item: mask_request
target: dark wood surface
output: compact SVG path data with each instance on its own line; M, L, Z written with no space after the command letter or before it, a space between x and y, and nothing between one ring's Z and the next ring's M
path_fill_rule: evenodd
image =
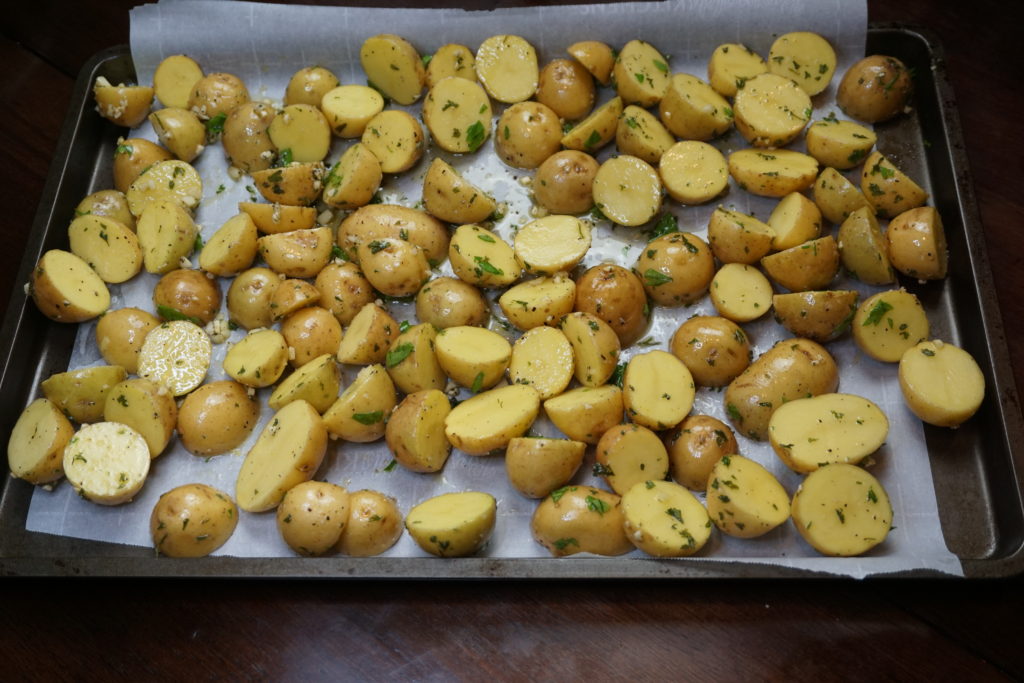
M96 580L50 581L0 580L0 652L5 680L242 679L267 680L354 679L536 679L743 680L750 679L993 680L1024 677L1019 620L1024 611L1023 583L1017 578L997 581L882 581L613 583L593 582L496 583L177 581ZM1024 104L1017 78L1019 8L993 0L945 5L924 0L870 1L870 20L911 22L932 29L945 45L1018 387L1024 389L1024 266L1024 135L1017 119ZM0 101L5 105L0 139L6 158L1 166L0 301L7 300L34 215L77 71L95 51L128 41L128 2L88 0L74 4L42 0L7 9L0 39Z

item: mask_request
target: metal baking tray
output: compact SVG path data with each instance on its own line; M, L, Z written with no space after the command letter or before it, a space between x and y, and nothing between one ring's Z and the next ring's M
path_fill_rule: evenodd
M933 204L944 218L950 254L949 278L926 286L903 283L923 300L935 335L964 347L978 360L987 381L987 397L977 416L955 431L924 426L944 538L950 550L961 559L966 577L1009 576L1024 572L1024 430L1003 328L968 170L959 120L940 45L926 30L896 25L873 25L868 32L867 52L896 55L915 70L915 106L911 114L877 126L879 150L898 155L911 176L927 180ZM30 532L25 527L33 486L6 476L0 490L0 574L37 576L58 575L234 577L450 578L606 578L807 577L815 572L724 560L687 561L626 558L383 558L242 558L218 556L192 560L157 558L151 549ZM16 282L27 282L33 265L48 248L66 248L66 220L82 197L104 185L109 173L109 157L119 130L94 114L90 89L98 75L114 82L134 80L134 68L126 45L98 53L81 71ZM53 323L40 314L30 300L17 289L8 304L3 325L0 373L0 436L5 444L21 410L38 395L41 380L66 369L75 338L76 326ZM923 570L897 574L906 577L928 575Z

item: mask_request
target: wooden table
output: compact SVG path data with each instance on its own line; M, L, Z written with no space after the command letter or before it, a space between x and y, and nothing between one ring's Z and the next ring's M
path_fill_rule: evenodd
M0 582L0 650L4 679L254 679L258 680L357 679L711 679L993 679L1024 676L1024 656L1017 619L1024 611L1021 579L971 583L960 581L880 581L617 583L600 582L480 583L157 581L116 580L44 581L8 579ZM1024 389L1024 297L1024 251L1019 233L1024 227L1024 136L1016 123L1024 103L1012 64L1019 62L1017 24L1008 3L980 0L939 9L928 0L870 1L871 21L903 21L930 27L944 41L959 107L1018 388ZM8 161L0 168L4 248L0 250L0 301L7 301L24 243L37 205L76 74L87 58L104 47L128 42L128 0L86 0L72 5L54 0L36 0L6 11L3 27L0 86L5 113L0 136Z

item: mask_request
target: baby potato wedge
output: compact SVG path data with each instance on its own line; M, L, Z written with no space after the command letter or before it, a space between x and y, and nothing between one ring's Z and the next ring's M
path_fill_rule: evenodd
M276 273L268 268L254 267L244 271L234 278L227 292L226 301L230 320L247 330L272 326L273 321L273 311L270 307L274 294L283 280Z
M272 385L281 377L288 364L288 356L287 343L284 337L279 331L272 329L259 329L250 333L228 349L223 362L223 367L227 375L239 383L249 387L260 388Z
M227 542L235 530L238 520L237 506L226 493L205 484L195 483L177 487L161 495L150 516L150 534L157 553L169 557L204 557L215 551Z
M110 292L101 277L83 260L71 252L54 249L44 253L33 270L29 288L29 292L39 311L48 318L57 322L77 323L92 319L104 313L110 306Z
M867 208L873 218L873 212L867 200L859 189L837 170L831 167L826 167L821 172L813 186L813 196L814 202L826 220L838 224L843 222L858 209Z
M240 446L249 436L257 424L261 409L259 400L249 395L245 385L229 380L222 380L205 384L188 395L182 403L177 413L177 431L182 444L191 454L204 458L227 453Z
M340 370L332 354L324 354L302 365L278 385L267 401L272 410L279 411L289 403L301 400L312 406L320 415L328 410L339 395L341 379Z
M74 218L68 231L70 251L90 265L104 282L114 284L125 282L133 277L142 269L143 257L136 234L119 221L101 216L85 215Z
M768 224L775 233L772 243L772 250L781 251L820 237L823 217L815 204L800 192L792 192L781 199L773 209L768 220Z
M365 443L374 441L385 435L385 426L397 402L395 387L383 366L378 363L363 368L352 382L322 416L330 437L357 443Z
M324 182L323 201L332 208L351 209L369 204L380 187L383 177L380 163L375 155L361 143L356 143L347 149L338 162L330 169Z
M369 86L351 84L338 86L327 92L322 96L320 107L328 121L334 135L342 139L361 138L369 121L384 110L385 102L380 92Z
M539 392L541 400L546 400L563 392L569 384L573 376L574 368L574 358L571 344L559 329L546 326L540 326L529 330L517 339L512 347L508 369L509 381L513 384L525 384L531 386Z
M153 75L153 86L156 97L164 107L187 107L189 98L193 87L203 76L203 71L195 60L183 54L167 56L157 66Z
M881 153L876 150L865 160L861 174L860 189L876 214L886 218L892 218L906 211L923 205L929 194Z
M511 439L524 434L536 419L540 406L539 393L532 387L525 385L508 385L480 393L456 406L445 418L445 434L453 446L470 455L485 455L495 450L505 448Z
M317 556L325 554L337 544L343 533L349 517L349 492L342 487L328 482L316 481L305 481L294 486L286 492L276 512L277 527L282 538L293 551L304 556Z
M431 323L422 323L411 327L394 339L385 357L385 366L394 383L400 391L408 394L427 389L445 389L447 378L437 359L435 351L435 343L437 332Z
M526 330L545 325L557 325L561 318L572 311L577 291L576 282L566 274L560 273L550 277L540 277L525 281L511 287L499 297L499 304L510 323L521 330Z
M268 202L285 205L298 206L311 206L321 196L326 169L320 161L311 162L294 162L289 165L252 171L251 176L256 189Z
M317 211L315 207L292 206L288 205L250 202L239 202L238 207L240 212L248 214L253 221L258 231L263 234L268 234L313 228L316 223Z
M772 302L775 320L796 336L807 338L820 343L824 343L834 340L850 329L857 308L859 293L854 290L828 290L824 291L810 291L773 295Z
M186 162L192 162L205 148L207 133L206 128L195 113L183 108L168 107L149 114L148 119L161 143L165 146L179 159Z
M131 427L141 434L146 441L152 459L158 457L167 446L174 433L178 417L178 406L170 392L162 385L147 379L136 378L123 381L116 385L107 393L103 409L103 419L108 422L116 422Z
M523 226L516 232L513 248L516 257L526 272L549 276L559 272L571 270L583 259L591 245L591 231L590 224L573 216L555 214L536 219Z
M448 251L449 258L454 274L467 283L487 288L498 288L510 285L520 278L522 269L517 260L513 248L504 241L497 234L477 225L469 224L458 227L452 236Z
M626 537L621 499L618 495L591 487L570 485L553 490L537 507L531 521L531 528L534 539L554 556L559 557L585 552L607 556L617 556L631 551L634 547Z
M793 292L826 289L839 272L840 258L837 244L831 234L763 257L761 264L768 276L777 284Z
M485 220L495 211L496 205L495 201L466 179L441 158L437 157L432 162L424 178L423 193L423 203L426 211L437 218L451 223L462 224L477 223Z
M560 119L571 121L581 119L591 111L595 96L595 89L592 76L582 64L577 61L565 59L553 59L540 70L536 100L553 110Z
M824 555L844 557L860 555L883 542L891 529L893 512L889 498L881 483L869 472L854 465L839 463L820 468L806 477L794 495L791 504L792 521L797 530L807 543Z
M500 115L496 128L497 134L494 140L494 151L504 163L515 168L531 170L539 167L543 161L561 149L560 140L564 136L560 118L552 109L536 101L514 103Z
M919 343L928 339L930 334L930 324L923 306L915 295L900 289L876 293L860 304L852 322L852 332L855 343L868 356L882 362L899 362L905 352Z
M426 72L419 53L405 38L391 34L379 34L366 39L360 49L360 62L369 82L373 83L383 94L401 105L410 105L419 98L426 82Z
M715 257L723 263L740 263L748 265L754 264L770 252L775 238L775 232L769 225L751 216L719 206L712 212L708 226L708 241Z
M641 40L634 39L626 43L618 54L613 67L613 77L615 81L617 94L628 104L637 104L642 107L651 107L661 100L669 86L670 72L667 59L652 45Z
M365 304L352 320L349 327L337 348L337 359L340 363L363 365L383 362L392 343L399 333L399 325L383 307L374 302Z
M326 428L317 410L305 400L297 399L280 408L268 422L242 463L236 482L236 498L241 509L250 512L260 512L277 507L289 489L300 483L311 479L319 467L326 452L328 437Z
M852 169L868 156L877 139L876 135L871 129L851 121L838 120L832 115L813 123L807 130L806 139L808 153L815 158L824 166L842 170Z
M97 110L101 116L119 126L130 128L136 127L145 120L153 101L154 91L152 87L135 85L131 86L121 84L113 85L105 78L101 76L96 79L93 89L93 93L97 106Z
M740 188L759 196L780 197L809 188L818 176L818 162L811 156L785 149L766 150L750 149L741 149L729 155L728 160L729 172Z
M431 57L426 67L427 87L432 88L439 82L445 78L452 77L457 77L476 82L475 57L472 51L465 45L449 43L438 48Z
M875 285L888 285L896 282L896 275L890 260L888 244L871 209L865 205L854 210L841 222L837 235L837 240L842 265L852 276L865 283Z
M817 95L828 87L836 67L836 54L830 43L821 36L811 32L802 31L783 34L776 39L770 49L768 63L771 72L792 80L810 96Z
M901 390L907 405L913 413L926 423L938 426L956 428L976 413L985 397L985 378L973 356L962 348L937 340L923 341L904 352L899 365L899 378Z
M695 302L706 294L715 272L714 256L708 244L699 236L689 232L673 232L652 240L641 252L633 269L641 279L648 296L654 303L669 307L688 305Z
M271 307L273 311L273 320L278 321L288 318L291 314L305 308L318 306L321 295L314 285L305 280L293 278L284 280L275 291L271 301Z
M238 106L231 111L224 122L221 142L229 167L235 168L244 173L252 173L270 168L278 155L278 151L270 139L268 129L276 114L276 109L269 104L261 102L248 102Z
M314 285L321 294L320 305L330 311L343 326L348 326L365 305L376 300L377 294L370 283L361 272L357 264L333 260L317 274Z
M594 387L580 387L567 391L544 402L544 412L555 426L571 439L596 445L604 433L622 422L624 409L621 389L613 384Z
M562 317L559 327L572 346L575 363L574 375L581 384L587 387L596 387L605 383L615 370L621 348L618 337L612 328L602 320L593 315L583 312L573 312Z
M634 356L627 363L623 378L623 398L626 411L632 421L655 430L664 430L679 424L692 409L695 393L693 377L685 364L675 356L665 351L656 350ZM657 478L652 473L647 476Z
M162 323L147 334L139 355L139 376L163 384L175 396L182 396L197 388L205 379L212 358L212 342L203 329L191 322L183 320L175 320Z
M130 374L138 374L138 357L146 335L150 330L160 324L160 320L155 316L138 308L128 307L106 312L97 322L95 334L96 345L104 359L109 365L120 365Z
M146 205L137 221L137 232L139 245L142 250L144 267L147 272L162 274L181 267L182 259L188 257L193 251L199 230L187 211L172 202L166 201L154 201Z
M112 506L129 502L141 489L148 475L150 467L150 453L144 438L132 428L122 424L111 422L99 422L81 426L65 447L63 454L63 469L68 481L79 496L96 504Z
M502 379L511 357L512 347L504 337L497 333L481 327L469 326L457 326L444 329L438 332L435 342L435 352L439 365L452 380L476 393L492 387Z
M484 492L468 491L443 494L424 501L411 508L405 520L405 526L410 535L424 551L441 557L463 557L477 553L489 539L495 526L497 502L493 496Z
M257 226L248 213L240 213L227 220L208 241L203 247L199 257L199 265L202 270L223 277L233 276L250 267L255 259L258 248Z
M620 153L637 157L650 164L658 164L665 152L675 144L675 139L654 114L636 105L629 105L624 109L616 130L616 147Z
M319 101L316 105L299 103L286 105L273 119L267 129L271 141L278 150L288 150L293 161L302 163L323 161L330 149L331 137L331 128L326 118L319 108Z
M587 444L582 442L564 439L517 437L510 441L505 454L505 465L510 484L521 494L530 498L543 498L556 489L568 483L582 464Z
M670 472L673 480L693 491L705 491L715 464L724 456L738 453L738 445L733 430L717 419L707 415L691 415L675 428L663 436L670 463Z
M28 405L20 414L11 432L7 448L7 459L12 476L36 485L50 483L64 476L62 453L75 432L74 428L56 404L46 398L38 398Z
M488 302L478 288L459 279L450 277L439 277L431 280L420 289L416 297L416 318L422 322L429 323L440 329L462 325L485 326L490 316Z
M92 215L99 217L109 217L121 223L135 233L135 218L131 213L128 207L127 200L123 193L113 188L92 193L84 198L75 208L74 216Z
M445 436L444 423L452 409L448 397L437 388L412 393L406 396L390 416L385 431L387 445L400 465L414 472L435 472L442 469L451 452L451 444Z
M610 85L615 59L615 55L611 47L600 41L582 41L572 44L567 48L567 52L586 68L595 79L602 85Z
M359 245L357 252L360 266L366 278L376 290L385 295L401 298L414 296L430 278L430 263L423 249L417 245L399 238L388 238L373 240Z
M284 99L284 105L299 104L307 104L319 107L324 94L340 85L340 81L334 73L322 66L303 67L293 74L286 87Z
M139 218L147 205L153 202L169 201L190 213L194 212L202 198L203 190L202 180L196 169L189 163L179 160L156 161L144 170L131 184L125 194L130 209L133 215Z
M740 87L744 85L747 80L767 71L768 66L763 58L745 45L734 43L725 43L716 48L709 59L708 70L708 82L714 90L724 97L734 97Z
M886 234L890 262L895 269L904 274L922 281L941 279L946 276L948 264L948 255L945 234L941 218L935 207L919 207L901 213L890 221Z
M721 531L731 536L742 538L754 538L765 534L784 523L790 517L790 504L789 495L775 477L759 463L736 454L721 457L712 469L706 488L706 500L710 518Z
M631 543L648 554L657 557L684 557L698 552L710 538L712 527L708 512L696 497L685 488L673 482L647 479L636 483L622 497L622 511L626 536Z
M362 143L379 160L382 173L393 174L403 172L413 167L423 155L425 144L423 128L417 119L404 110L383 110L369 121L360 139Z
M314 278L327 264L331 260L334 241L331 229L326 227L265 235L257 239L257 250L261 257L273 271L291 278Z
M564 135L561 140L561 145L567 149L593 154L602 147L615 138L619 120L622 114L624 105L621 97L614 97L596 109L588 116Z
M659 104L659 117L667 129L678 138L686 140L708 141L725 133L733 126L733 113L728 101L702 80L692 75L684 73L677 73L672 75L667 88Z
M787 402L774 411L769 422L770 443L778 456L789 468L797 472L807 473L833 463L857 464L880 448L888 435L889 427L888 419L878 406L868 399L850 394L828 393L808 398L802 398Z
M114 189L122 193L127 193L133 183L143 171L158 161L169 160L174 157L167 149L149 140L133 137L125 139L119 138L114 152L112 173L114 182ZM132 216L136 215L132 210Z
M41 383L40 387L44 395L66 415L78 423L90 423L102 420L107 397L113 388L126 379L126 371L122 366L101 365L93 367L59 373L52 375Z
M669 461L666 449L658 435L645 427L635 424L616 425L603 434L596 447L596 463L594 467L594 473L603 477L614 492L621 495L630 490L634 484L653 479L662 480L667 477L669 470Z

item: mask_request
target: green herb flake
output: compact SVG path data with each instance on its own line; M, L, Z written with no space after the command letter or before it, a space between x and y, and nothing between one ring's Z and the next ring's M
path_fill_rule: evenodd
M486 131L482 122L478 120L466 129L466 140L471 152L475 152L483 143L486 137Z
M892 305L883 300L879 300L872 308L862 324L862 326L874 325L877 326L883 318L887 312L892 310Z
M338 259L346 262L351 260L347 252L342 248L336 244L332 246L331 255L333 259Z
M551 492L550 496L553 502L557 503L564 495L565 493L569 491L570 487L565 486Z
M842 510L842 509L837 508L835 511L840 522L840 523L845 524L845 516Z
M672 277L651 268L648 268L644 274L644 284L650 287L655 287L669 283L673 281Z
M164 305L157 305L157 313L164 319L169 321L174 320L183 320L191 322L201 327L202 325L201 321L197 318L193 316L190 316L172 307Z
M565 538L561 538L554 541L553 545L557 550L562 551L570 545L574 545L579 547L579 543L577 539L570 537Z
M490 274L500 276L504 275L503 270L490 263L488 257L474 256L474 262L478 265L479 269Z
M486 234L477 234L477 238L484 242L491 243L496 243L495 239L490 235Z
M868 501L874 503L878 503L878 497L871 486L868 491L867 496Z
M669 516L675 519L680 523L684 523L681 512L678 508L669 508L665 511Z
M290 165L293 161L293 153L290 147L285 149L281 150L277 158L276 166L286 166Z
M396 468L397 464L397 460L393 459L382 469L386 472L391 472Z
M667 64L659 60L653 60L654 65L657 69L663 73L668 74L669 72L669 68Z
M592 469L593 476L614 476L614 472L610 466L605 464L599 463L595 463Z
M678 232L678 221L675 215L668 213L664 213L659 217L652 230L648 233L650 241L665 235Z
M386 355L386 366L390 368L396 366L403 361L413 352L415 347L412 343L406 342L399 345L393 349L389 350Z
M389 242L382 240L374 240L368 243L368 247L373 255L385 249L389 246Z
M936 353L932 350L927 348L923 348L921 351L922 354L928 357L934 357Z
M608 503L594 496L588 495L585 499L588 509L602 515L609 511L611 507Z
M609 379L608 383L622 388L623 384L624 372L626 367L626 363L619 363L616 367Z
M479 393L482 387L484 375L483 371L480 371L475 377L470 388L473 393Z
M383 411L379 410L373 412L363 413L355 413L352 415L353 419L362 424L367 426L381 422L383 419Z
M225 113L221 112L207 121L205 125L206 129L208 135L213 136L219 135L223 132L224 126L227 116Z
M600 135L597 130L593 130L588 137L584 143L584 147L587 152L591 151L594 147L600 143L602 139Z

